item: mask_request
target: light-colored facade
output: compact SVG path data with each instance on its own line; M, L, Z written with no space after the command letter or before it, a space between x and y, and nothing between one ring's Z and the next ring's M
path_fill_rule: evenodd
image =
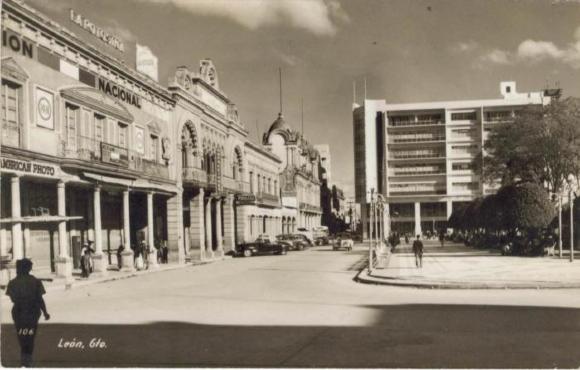
M79 264L81 245L93 240L95 271L105 275L109 265L117 265L117 248L123 244L126 250L120 255L125 269L133 269L133 247L143 241L152 246L167 239L172 201L180 191L176 184L177 174L168 142L173 140L170 124L174 102L167 90L150 79L145 79L122 63L92 47L22 3L4 0L2 8L2 69L1 201L0 250L4 282L13 273L15 260L28 256L34 261L36 273L41 276L51 274L68 279ZM156 264L153 248L151 263Z
M500 87L501 98L497 99L395 104L388 103L384 100L366 100L362 106L354 105L353 113L356 201L361 204L361 215L364 237L368 237L368 207L371 191L383 195L390 207L384 228L404 233L417 234L437 231L446 228L448 218L457 204L470 201L479 196L495 192L498 188L484 183L478 173L474 171L472 162L478 154L482 153L484 142L494 125L511 123L517 111L529 105L544 105L551 101L543 92L517 93L515 82L501 82Z
M320 225L321 219L319 170L320 156L313 146L306 141L299 132L292 129L284 120L281 113L278 118L274 121L269 130L263 137L263 143L264 147L280 158L282 169L280 181L283 207L297 210L297 228L305 228L310 229Z
M281 158L279 146L251 144L234 104L220 88L218 74L211 59L201 60L197 68L178 67L166 87L131 67L99 39L94 44L77 36L20 1L6 0L2 8L2 119L0 165L1 194L0 221L0 286L14 274L15 261L24 257L32 259L37 276L71 278L73 270L79 268L82 245L93 241L95 271L103 275L121 263L125 270L134 269L134 247L143 243L150 247L149 261L154 268L157 263L155 247L168 246L170 263L184 263L194 260L217 260L232 252L237 244L254 240L261 233L276 234L294 232L299 226L319 226L318 157L312 146L302 141L293 143L292 155L284 150ZM117 253L119 246L124 246L123 253Z

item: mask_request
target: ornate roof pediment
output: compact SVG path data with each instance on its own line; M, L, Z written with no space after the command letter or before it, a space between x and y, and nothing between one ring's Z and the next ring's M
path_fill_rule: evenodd
M63 97L67 99L75 102L82 106L86 106L95 110L114 117L126 122L130 123L134 121L134 117L132 115L124 105L100 91L90 87L86 87L73 87L64 89L60 92Z
M1 60L1 67L2 75L8 77L15 79L21 82L25 82L29 77L28 73L11 57L8 57Z
M200 68L199 72L200 78L219 91L219 82L217 72L212 60L210 59L204 59L200 61Z

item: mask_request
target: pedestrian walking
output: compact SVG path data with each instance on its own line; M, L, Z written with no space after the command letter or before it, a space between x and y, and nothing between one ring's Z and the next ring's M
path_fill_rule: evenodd
M166 264L168 263L168 252L167 241L164 240L163 243L162 247L163 263Z
M420 239L420 235L417 235L416 239L413 244L412 248L415 256L416 267L421 268L422 268L422 259L424 247L422 242Z
M125 248L121 243L117 249L116 254L117 258L117 262L119 271L121 270L122 266L122 254Z
M50 316L47 311L43 296L45 292L44 286L40 280L30 274L33 263L28 259L24 258L16 261L16 268L17 276L8 283L6 293L10 298L13 303L12 316L15 326L21 353L21 366L28 367L32 366L32 358L34 347L34 342L41 313L44 315L45 320L49 320Z
M91 272L92 272L91 262L91 258L90 253L88 248L83 248L84 253L81 257L81 276L85 278L89 277Z
M137 244L135 247L134 252L134 267L138 270L144 269L143 268L143 260L142 255L143 253L141 244Z
M405 235L405 244L409 245L407 244L409 244L409 236L407 232Z
M439 240L442 248L443 246L444 248L445 238L445 234L442 230L439 234Z
M143 261L144 265L144 269L148 269L149 267L149 255L150 251L149 246L145 241L143 241L141 247Z

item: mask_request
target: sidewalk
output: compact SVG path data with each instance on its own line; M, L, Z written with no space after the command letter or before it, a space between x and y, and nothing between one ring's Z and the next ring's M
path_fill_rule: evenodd
M66 281L62 278L51 277L47 277L42 274L35 274L33 269L32 274L41 279L46 291L62 290L73 289L79 287L100 283L124 279L157 272L167 271L194 266L202 265L219 261L231 258L231 256L226 256L204 261L194 260L190 262L181 264L177 263L163 264L159 264L158 267L152 267L148 269L139 271L119 271L115 268L107 271L106 275L95 273L91 274L89 278L82 278L76 269L73 273L72 281Z
M389 253L385 269L376 268L370 277L366 268L359 273L355 279L360 283L391 285L426 288L457 289L537 289L560 288L580 288L580 254L572 264L568 261L569 253L562 260L557 257L525 257L503 256L497 251L480 250L457 244L448 245L441 247L437 241L425 242L425 252L423 258L423 267L418 269L415 265L415 259L410 246L402 245L397 247L395 253Z

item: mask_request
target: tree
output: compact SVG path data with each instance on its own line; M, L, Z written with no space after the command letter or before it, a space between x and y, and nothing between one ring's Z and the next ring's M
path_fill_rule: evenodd
M504 223L504 208L503 204L500 200L496 194L492 194L487 196L483 199L479 208L479 213L478 217L480 226L486 229L486 231L491 232L501 230Z
M555 214L555 209L546 191L540 185L533 183L525 183L517 185L509 185L502 188L498 192L496 196L498 201L503 205L503 213L502 222L505 227L510 230L535 231L547 228Z
M478 156L474 163L476 167L482 169L484 181L491 183L501 180L502 185L507 185L528 182L532 182L546 187L552 193L560 192L569 174L580 175L580 99L570 97L561 101L553 100L551 104L542 107L530 106L517 113L514 123L500 124L491 131L489 138L484 147L486 154Z

